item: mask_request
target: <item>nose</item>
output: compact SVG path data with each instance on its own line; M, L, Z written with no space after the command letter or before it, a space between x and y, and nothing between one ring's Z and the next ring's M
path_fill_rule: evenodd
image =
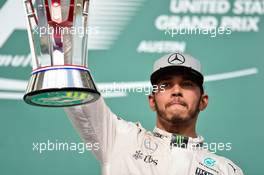
M178 97L178 96L182 97L183 96L182 93L181 88L178 84L174 84L173 88L172 89L171 96L174 97Z

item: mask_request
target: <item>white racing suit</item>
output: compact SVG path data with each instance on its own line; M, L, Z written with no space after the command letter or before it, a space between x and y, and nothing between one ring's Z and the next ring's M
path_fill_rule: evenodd
M223 157L214 154L207 150L202 148L203 138L200 136L196 138L189 138L170 133L157 128L155 128L153 132L146 131L140 124L125 121L113 114L105 103L102 97L97 101L90 104L65 108L66 113L83 140L87 143L95 143L99 144L99 149L92 151L101 164L103 175L243 175L242 170L231 161Z

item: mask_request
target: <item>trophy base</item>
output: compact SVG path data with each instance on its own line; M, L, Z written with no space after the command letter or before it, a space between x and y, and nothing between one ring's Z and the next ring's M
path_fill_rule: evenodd
M79 105L96 101L100 97L100 93L98 92L91 76L88 69L79 67L68 67L64 66L62 67L52 67L43 69L33 72L27 87L26 93L23 98L25 102L31 105L39 106L54 107L63 107Z

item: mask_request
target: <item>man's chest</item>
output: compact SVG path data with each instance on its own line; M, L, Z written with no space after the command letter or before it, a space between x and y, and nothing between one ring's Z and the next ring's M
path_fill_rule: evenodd
M185 175L194 174L201 175L194 172L197 170L192 168L192 166L198 166L196 161L194 158L196 153L187 149L175 148L170 147L168 144L162 142L155 138L148 137L144 137L141 141L134 144L130 144L126 146L119 145L114 151L111 157L110 165L112 174L118 174L145 175L159 175L163 174L170 175Z

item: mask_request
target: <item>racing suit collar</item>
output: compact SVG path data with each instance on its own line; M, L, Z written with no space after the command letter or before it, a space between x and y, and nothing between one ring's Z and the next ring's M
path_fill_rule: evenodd
M195 138L183 136L175 133L171 133L161 129L157 127L155 127L153 131L153 135L162 139L169 144L170 144L171 148L174 147L184 148L188 149L192 148L190 149L202 148L203 146L204 138L201 136L199 136Z

